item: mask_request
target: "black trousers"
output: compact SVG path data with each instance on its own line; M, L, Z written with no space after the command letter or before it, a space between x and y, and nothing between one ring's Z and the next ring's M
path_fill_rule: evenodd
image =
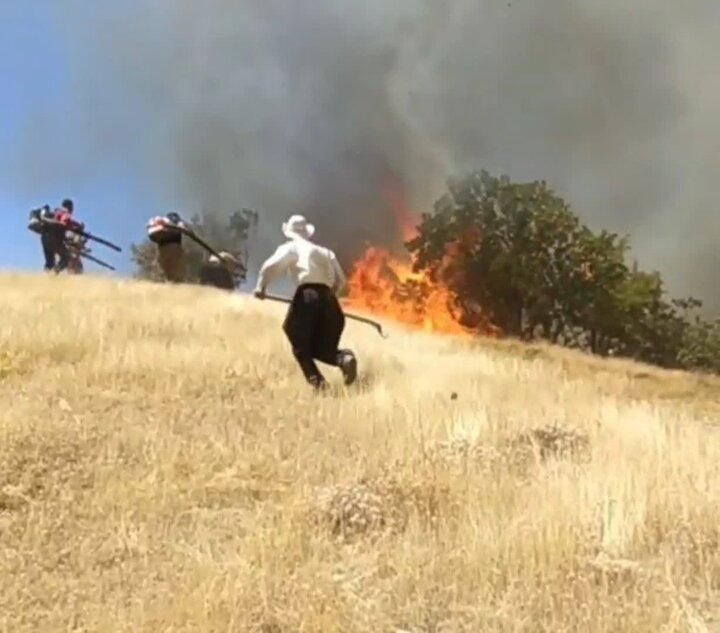
M59 272L67 268L69 261L69 254L66 246L64 242L64 233L53 231L46 231L41 234L41 243L45 260L44 269L48 271L53 270ZM58 260L56 265L56 256Z
M316 388L322 386L325 381L314 360L336 367L340 366L342 354L349 352L338 348L345 325L345 316L335 295L330 288L322 284L303 284L297 288L283 324L283 329L292 346L293 353L307 381Z

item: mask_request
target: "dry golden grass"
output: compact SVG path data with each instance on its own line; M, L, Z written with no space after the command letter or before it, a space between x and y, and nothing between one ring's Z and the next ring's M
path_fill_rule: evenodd
M304 385L280 331L282 307L197 288L173 288L89 278L41 278L15 275L0 278L0 408L0 631L13 632L366 632L713 631L720 577L720 437L710 424L717 415L720 389L716 380L663 372L620 361L605 362L564 351L488 342L472 344L391 330L388 342L363 325L349 324L346 341L358 350L363 378L358 387L317 398Z

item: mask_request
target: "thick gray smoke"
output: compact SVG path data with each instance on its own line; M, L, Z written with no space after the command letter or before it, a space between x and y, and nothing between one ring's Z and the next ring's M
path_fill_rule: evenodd
M720 308L720 286L713 280L719 261L720 216L713 203L720 162L716 115L720 101L715 69L720 51L720 8L716 0L657 1L653 0L392 0L306 0L135 0L107 3L68 0L59 4L57 17L68 46L78 107L86 110L87 123L74 160L92 163L95 151L123 156L172 204L181 200L180 210L256 208L262 213L262 241L254 256L263 257L279 237L278 225L290 212L304 212L318 225L320 238L351 258L367 240L389 242L396 236L395 222L382 191L392 176L404 183L417 210L427 209L439 193L446 175L469 168L484 168L520 179L545 178L594 227L629 232L642 267L661 269L674 293L701 295L714 310ZM107 90L121 96L108 105Z

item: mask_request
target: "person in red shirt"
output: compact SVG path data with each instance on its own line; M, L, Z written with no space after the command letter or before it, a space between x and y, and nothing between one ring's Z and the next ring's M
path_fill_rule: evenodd
M73 200L65 199L62 203L59 209L56 210L55 221L62 225L68 230L77 229L82 230L83 226L82 224L74 220L73 216L74 208Z
M55 211L54 216L54 226L51 234L52 249L58 261L54 268L55 273L59 273L68 268L70 261L70 257L65 240L67 231L78 230L84 230L84 225L73 218L74 206L72 199L65 199Z

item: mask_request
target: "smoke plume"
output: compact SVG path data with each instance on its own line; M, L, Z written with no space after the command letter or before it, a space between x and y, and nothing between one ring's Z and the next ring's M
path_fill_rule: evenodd
M108 3L67 0L57 14L71 66L77 110L83 114L78 141L67 170L108 157L131 164L167 200L190 212L200 207L223 212L250 206L262 213L261 240L253 255L263 257L279 238L279 224L292 212L303 212L318 226L319 238L351 260L368 240L386 243L398 234L383 191L393 179L404 184L417 211L429 209L447 175L475 167L506 173L514 179L546 179L592 227L628 232L642 267L661 270L674 293L699 295L714 309L720 309L720 286L712 279L719 262L720 215L714 207L715 182L720 174L720 146L715 130L720 94L714 70L720 51L720 9L714 0L657 3L650 0L409 0L346 2L335 0L136 0Z

